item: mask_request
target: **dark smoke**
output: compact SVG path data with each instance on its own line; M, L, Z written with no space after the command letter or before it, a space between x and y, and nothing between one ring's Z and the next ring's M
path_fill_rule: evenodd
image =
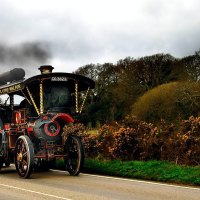
M41 65L47 64L47 63L51 56L48 45L47 43L37 42L26 42L28 43L23 43L18 45L12 46L7 45L3 44L0 44L0 73L2 73L10 70L14 68L19 68L17 67L23 68L26 72L26 77L38 74L38 67Z

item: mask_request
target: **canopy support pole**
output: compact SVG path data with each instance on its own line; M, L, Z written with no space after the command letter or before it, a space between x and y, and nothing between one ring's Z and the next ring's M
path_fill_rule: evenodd
M44 104L43 101L44 103L43 98L43 82L41 79L40 84L40 114L43 114L44 110Z
M75 105L76 113L80 112L79 111L78 104L78 81L76 81L75 84Z
M80 114L81 114L86 100L90 87L89 86L87 90L84 98L80 109Z
M40 115L39 110L37 107L37 106L30 91L29 92L29 88L27 86L26 88L28 93L34 107L38 115Z
M24 97L31 106L32 104L23 91L22 89L21 91L24 96Z

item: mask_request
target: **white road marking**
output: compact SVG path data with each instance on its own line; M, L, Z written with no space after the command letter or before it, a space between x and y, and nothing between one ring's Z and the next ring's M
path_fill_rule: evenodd
M155 185L165 186L172 187L180 188L184 189L199 190L200 192L200 188L194 187L190 186L192 187L182 186L175 185L164 183L160 183L148 181L140 180L132 179L120 178L118 177L104 176L91 174L81 173L82 175L87 176L95 177L104 178L116 180L126 181L133 182L143 183ZM67 171L59 170L57 170L51 169L51 171L59 172L63 173L67 173Z
M72 199L61 197L45 193L35 191L31 190L28 190L26 189L13 186L4 184L0 184L0 186L1 186L14 189L23 191L37 194L41 195L55 198L65 200L72 200Z
M193 187L181 186L169 184L161 183L146 181L140 180L130 179L115 177L107 176L95 175L91 174L81 173L81 175L95 177L99 178L103 178L117 180L125 181L134 182L149 184L156 185L164 186L173 187L185 189L198 190L200 191L200 188ZM59 170L55 170L51 169L51 171L59 172L64 173L66 173L66 171Z
M197 190L199 190L200 192L200 188L193 187L191 186L192 187L182 186L174 185L170 184L160 183L153 182L140 180L136 180L123 178L114 177L104 176L95 175L87 174L81 174L87 176L91 176L95 177L104 178L118 180L133 182L135 182L149 184L164 186L173 187L186 189Z

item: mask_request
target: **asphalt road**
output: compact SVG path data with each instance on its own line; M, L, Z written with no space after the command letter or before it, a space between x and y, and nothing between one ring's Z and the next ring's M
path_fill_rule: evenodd
M14 200L36 200L40 199L49 200L53 199L78 200L105 200L109 199L132 200L198 200L200 199L200 188L176 186L133 180L99 176L94 175L82 174L76 177L69 176L67 172L54 171L42 172L34 172L30 179L23 179L19 177L14 167L10 167L8 168L3 168L0 173L0 200L7 200L5 199Z

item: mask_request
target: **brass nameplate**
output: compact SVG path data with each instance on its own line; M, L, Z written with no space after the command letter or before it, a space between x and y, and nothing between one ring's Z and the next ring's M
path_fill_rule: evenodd
M65 77L51 77L51 81L67 81L69 80Z
M22 84L19 83L19 84L14 85L10 86L0 89L0 94L12 93L13 92L18 91L22 89Z

